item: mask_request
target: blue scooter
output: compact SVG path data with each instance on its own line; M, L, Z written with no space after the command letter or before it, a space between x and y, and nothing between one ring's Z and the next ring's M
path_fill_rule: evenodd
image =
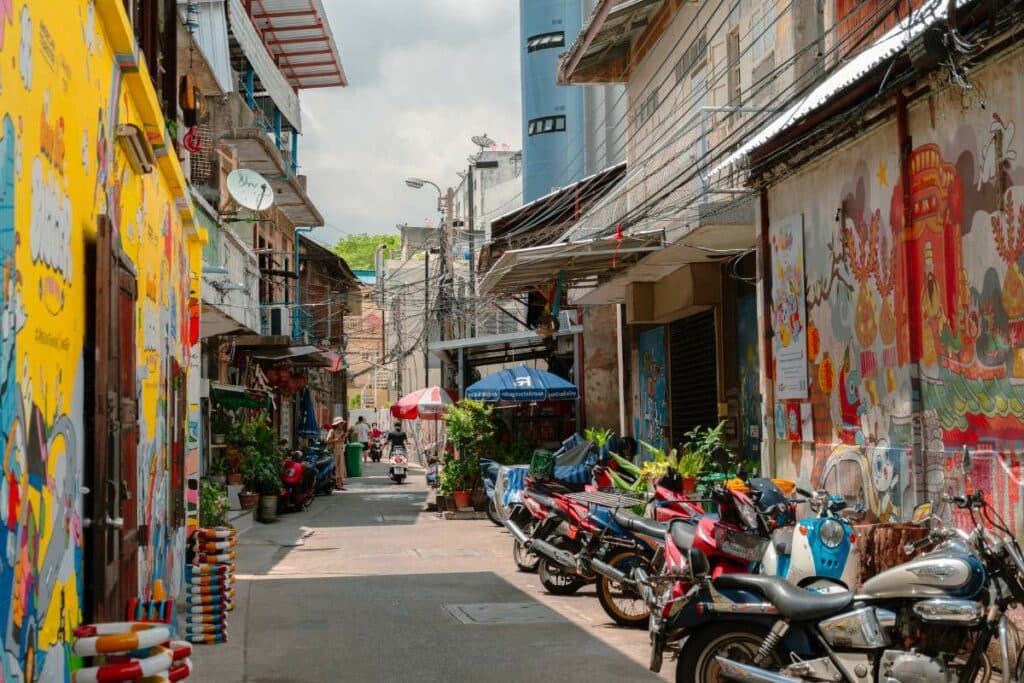
M334 458L323 442L313 442L302 450L305 464L314 474L314 484L313 488L315 494L330 494L336 486L336 478Z

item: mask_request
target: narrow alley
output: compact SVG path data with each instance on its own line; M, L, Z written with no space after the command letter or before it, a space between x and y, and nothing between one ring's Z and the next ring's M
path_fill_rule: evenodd
M558 597L543 592L536 575L517 572L511 557L511 536L488 521L445 520L423 509L429 494L419 469L400 487L386 478L386 464L369 464L366 477L349 481L347 491L320 498L305 512L283 515L273 524L259 524L239 535L236 609L230 616L230 641L215 648L195 649L193 680L226 683L273 683L326 681L526 681L547 678L565 681L647 681L659 679L647 671L648 641L647 631L614 627L587 587L574 596Z

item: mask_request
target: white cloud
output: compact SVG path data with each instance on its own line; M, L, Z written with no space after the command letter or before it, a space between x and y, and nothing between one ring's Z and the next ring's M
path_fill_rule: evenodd
M409 176L423 176L444 187L457 185L456 171L466 166L466 156L475 150L468 137L482 133L518 149L521 145L521 126L517 4L508 0L438 0L350 3L329 0L325 3L350 84L349 88L303 91L304 133L299 142L300 172L308 176L308 190L330 226L349 232L385 232L404 222L417 223L428 217L436 220L434 192L430 187L418 191L407 188L402 181ZM328 229L316 233L321 240L335 240L339 234Z

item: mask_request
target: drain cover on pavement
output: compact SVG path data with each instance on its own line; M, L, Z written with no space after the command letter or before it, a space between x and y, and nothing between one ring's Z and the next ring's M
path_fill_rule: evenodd
M547 623L565 623L565 618L541 604L534 602L522 602L520 603L483 603L461 604L442 604L445 611L459 623L475 625L505 625Z

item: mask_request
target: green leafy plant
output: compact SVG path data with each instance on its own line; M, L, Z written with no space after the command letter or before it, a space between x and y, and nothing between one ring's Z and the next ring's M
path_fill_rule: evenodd
M533 448L530 444L529 440L521 436L515 439L512 444L504 447L493 447L489 455L494 460L504 465L524 464L529 463L533 452Z
M269 424L265 414L261 412L254 417L240 422L237 426L234 436L236 443L242 447L243 453L240 470L244 486L251 492L269 495L279 493L282 461L277 430Z
M200 499L199 503L200 523L201 527L213 527L226 525L226 517L229 507L226 486L203 479L200 483Z
M477 459L482 456L490 445L496 432L492 408L480 402L465 399L449 409L445 416L447 441L454 446L462 457Z
M223 409L217 409L211 414L210 421L210 427L213 434L225 436L232 432L234 422L231 413Z
M463 458L447 457L441 470L438 490L441 495L451 495L455 492L471 489L475 484L479 476L479 464L476 458L461 457Z
M211 454L207 469L208 474L216 476L221 476L227 474L230 468L230 461L226 454L222 448L211 449Z
M684 477L697 477L708 471L713 463L715 452L725 447L723 434L725 422L723 419L715 428L706 428L698 426L685 433L682 453L678 460L676 467L680 475Z
M614 436L614 431L609 428L587 428L584 433L586 439L594 443L599 450L604 448L606 444L610 442Z

